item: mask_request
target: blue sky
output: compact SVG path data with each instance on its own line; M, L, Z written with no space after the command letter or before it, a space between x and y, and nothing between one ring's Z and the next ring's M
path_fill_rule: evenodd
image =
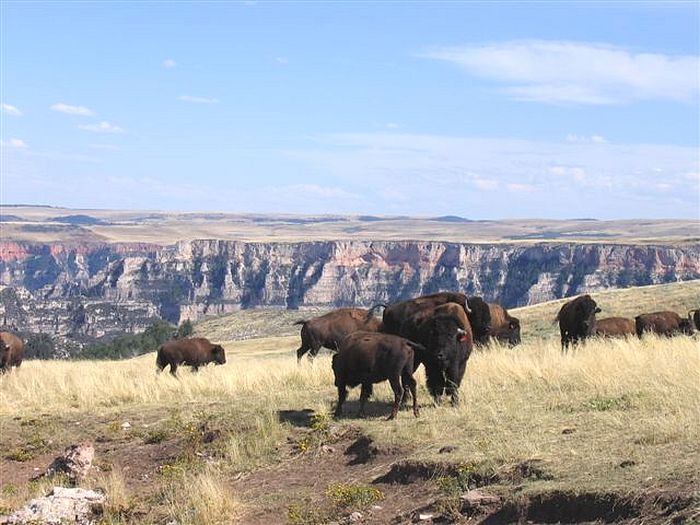
M698 217L700 213L698 142L699 15L697 2L552 3L384 2L142 2L5 2L1 3L2 203L36 203L85 208L124 208L250 212L397 214L432 216L452 214L473 218L627 218Z

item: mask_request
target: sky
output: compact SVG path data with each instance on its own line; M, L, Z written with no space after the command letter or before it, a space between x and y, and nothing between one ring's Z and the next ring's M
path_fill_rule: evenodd
M455 215L475 219L538 218L700 218L699 104L700 50L699 2L263 2L22 2L3 0L0 4L0 203L91 208L322 214L365 214L431 216Z

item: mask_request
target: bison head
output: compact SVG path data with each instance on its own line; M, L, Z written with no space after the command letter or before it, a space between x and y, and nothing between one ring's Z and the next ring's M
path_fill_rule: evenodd
M680 332L688 335L692 335L694 331L693 327L693 323L692 319L681 319L679 323L679 328Z
M224 348L220 345L213 345L212 349L212 353L213 361L217 364L221 365L226 363L226 360Z
M583 326L585 333L589 335L593 332L595 324L595 317L597 313L601 312L601 309L598 307L596 302L588 295L584 295L576 300L576 318L579 319Z
M440 366L440 368L445 369L457 359L461 359L466 350L467 356L471 351L471 334L466 331L455 317L449 316L434 316L424 323L423 329L428 331L428 337L422 340L431 342L427 347L428 358Z

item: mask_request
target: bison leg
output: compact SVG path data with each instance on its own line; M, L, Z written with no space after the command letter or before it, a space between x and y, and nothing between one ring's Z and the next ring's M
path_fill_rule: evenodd
M371 397L373 391L373 387L371 382L369 383L363 383L361 387L360 400L359 417L365 417L365 408L367 400Z
M177 370L178 366L176 362L175 364L174 362L170 364L170 373L173 377L177 377Z
M396 416L398 412L400 406L401 400L403 396L404 390L401 384L400 378L397 376L389 379L391 387L394 393L395 398L391 413L387 420L393 420Z
M192 373L197 373L199 369L199 366L197 365L191 365L191 369Z
M297 359L297 363L300 364L301 360L304 355L309 349L310 348L303 343L302 344L296 351Z
M344 384L338 387L338 400L335 412L335 418L340 417L342 413L342 407L347 397L347 390Z
M419 411L417 403L416 388L416 381L411 374L407 371L405 371L402 377L402 381L404 389L404 394L403 399L406 400L408 390L413 399L413 412L415 417L419 417Z

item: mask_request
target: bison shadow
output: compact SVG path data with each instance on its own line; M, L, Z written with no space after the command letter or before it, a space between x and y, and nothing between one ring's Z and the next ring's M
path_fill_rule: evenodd
M393 408L393 402L388 401L374 400L370 399L365 405L365 413L364 418L383 417L390 415ZM362 419L363 417L359 415L359 409L360 405L359 400L355 400L351 401L346 401L343 405L343 413L335 419ZM410 412L411 408L409 405L402 405L400 409L400 414L406 410Z
M288 423L297 427L311 427L312 419L316 412L312 409L307 408L300 410L278 410L278 419L280 423Z

